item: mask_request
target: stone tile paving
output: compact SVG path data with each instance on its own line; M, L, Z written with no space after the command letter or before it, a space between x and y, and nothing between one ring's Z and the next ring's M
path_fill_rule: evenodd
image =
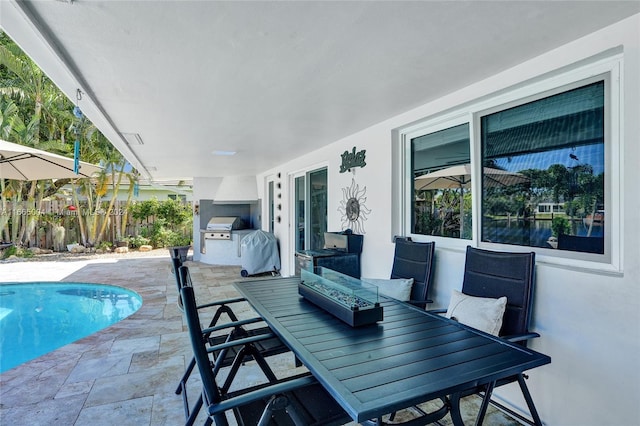
M182 398L174 393L178 381L191 357L190 344L181 312L178 308L176 286L168 254L164 249L141 257L130 254L121 258L84 258L80 260L11 262L0 262L0 279L4 282L50 281L85 282L119 285L138 292L143 298L143 304L139 311L128 318L101 331L8 371L0 375L0 425L112 426L169 425L184 424ZM240 267L212 266L190 262L190 271L199 303L238 296L230 283L240 279ZM295 368L292 354L269 358L280 375L293 374L301 370ZM253 362L243 366L237 387L257 383L264 380ZM484 424L512 425L519 424L492 408ZM242 319L256 315L246 303L233 309ZM198 376L194 373L187 388L192 398L199 393ZM465 418L474 414L478 401L471 399L465 401ZM202 424L205 419L202 413L195 424ZM439 423L449 425L448 416Z

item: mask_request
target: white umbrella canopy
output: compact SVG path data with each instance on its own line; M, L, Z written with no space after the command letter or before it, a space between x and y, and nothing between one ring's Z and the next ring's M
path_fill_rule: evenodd
M462 164L453 166L420 176L415 179L415 190L421 190L452 189L469 188L471 183L471 169L470 164ZM509 186L530 181L526 176L520 174L492 168L484 167L483 171L486 185L494 187L497 186Z
M0 140L0 179L27 180L61 179L68 178L87 178L100 171L102 168L96 165L84 162L80 162L79 174L74 173L74 159L55 154L29 147Z
M460 203L461 215L464 202L464 193L463 189L468 189L471 185L471 169L470 164L462 164L453 166L420 176L415 179L415 190L460 189ZM529 182L529 178L521 174L488 167L483 167L483 173L486 185L491 187L506 186ZM464 235L464 221L461 217L460 224L460 236Z

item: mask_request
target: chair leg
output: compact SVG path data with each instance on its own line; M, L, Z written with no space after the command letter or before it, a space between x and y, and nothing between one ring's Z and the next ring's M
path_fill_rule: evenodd
M277 396L275 395L270 398L270 399L265 408L257 424L257 426L266 426L269 424L274 409L273 405L275 400Z
M176 392L178 394L182 393L183 406L185 418L186 419L185 426L192 426L194 423L199 412L202 407L203 403L203 398L201 393L198 399L192 408L190 407L188 397L188 391L186 387L186 378L183 378ZM187 376L188 379L188 373Z
M299 414L286 395L282 394L278 395L273 395L269 400L256 426L269 426L271 423L271 417L274 411L285 411L292 421L295 426L306 426L307 422Z
M187 381L196 365L195 358L192 357L187 369L183 375L175 392L178 395L185 389Z
M202 394L201 394L192 409L190 414L187 412L188 415L186 419L185 426L191 426L194 424L197 417L203 405L203 401ZM184 409L188 410L188 407Z
M534 403L531 395L526 384L522 373L517 375L518 381L523 395L525 399L531 415L533 420L534 424L538 426L542 426L542 423Z
M215 326L223 313L226 313L232 321L238 321L237 317L229 307L223 304L216 312L209 324L209 328ZM186 387L186 383L196 365L195 358L192 358L184 374L183 375L175 392L178 396ZM211 333L207 333L202 337L206 340L210 337Z
M192 358L188 368L183 377L176 393L182 393L186 421L185 426L192 426L203 405L203 397L202 392L193 407L189 407L188 395L187 393L186 382L191 372L196 365L195 358ZM223 360L219 359L212 367L212 370L215 378L221 366ZM223 359L226 354L227 349L223 349L221 352ZM212 421L208 416L206 424L210 425Z
M481 426L484 420L491 398L492 393L495 387L496 382L494 381L487 385L480 409L477 418L476 416L475 426Z
M516 375L521 391L529 409L532 420L508 407L494 400L489 401L491 405L493 405L502 411L519 420L521 423L533 426L542 426L542 422L536 409L532 398L525 381L526 376L524 374Z
M238 351L231 366L227 377L221 389L222 394L227 393L241 366L246 356L251 355L262 371L269 382L274 382L278 380L276 375L255 346L251 344L247 344ZM217 374L217 369L214 367L214 374Z

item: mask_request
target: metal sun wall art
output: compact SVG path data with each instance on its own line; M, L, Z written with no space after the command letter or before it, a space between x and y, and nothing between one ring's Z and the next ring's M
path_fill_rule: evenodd
M343 198L340 202L340 206L338 210L342 215L342 229L350 229L356 234L365 234L364 223L367 219L367 215L371 213L371 210L366 207L364 203L366 202L366 187L361 188L355 183L355 179L352 178L352 182L350 186L342 189L343 193Z

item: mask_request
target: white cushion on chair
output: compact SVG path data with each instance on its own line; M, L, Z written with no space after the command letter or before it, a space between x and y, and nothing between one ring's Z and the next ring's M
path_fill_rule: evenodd
M409 301L410 299L412 287L414 279L413 278L387 279L365 278L360 278L363 282L377 286L380 294L402 301Z
M507 301L507 297L502 297L498 299L477 297L470 296L453 289L452 295L448 309L445 315L448 318L452 318L464 324L493 335L497 336L501 328Z

